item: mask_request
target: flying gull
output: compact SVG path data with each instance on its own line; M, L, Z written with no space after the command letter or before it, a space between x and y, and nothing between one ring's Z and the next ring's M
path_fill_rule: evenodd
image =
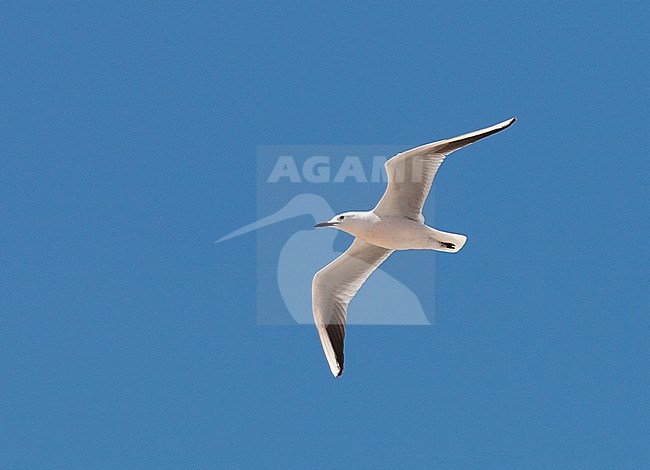
M487 128L417 147L394 156L385 163L388 182L386 190L376 207L372 211L342 213L325 222L318 223L314 227L332 227L346 232L356 237L349 249L314 275L312 283L312 311L323 349L330 368L336 378L343 372L345 324L348 304L372 272L395 250L424 249L455 253L463 247L467 238L463 235L443 232L425 225L422 209L437 170L449 154L476 141L505 129L515 122L515 117Z

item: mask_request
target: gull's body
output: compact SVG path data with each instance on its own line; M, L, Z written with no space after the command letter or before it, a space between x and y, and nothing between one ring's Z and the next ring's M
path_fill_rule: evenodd
M312 307L314 318L328 363L333 374L338 377L343 372L343 344L348 304L371 273L395 250L426 249L455 253L460 250L467 240L464 235L443 232L425 225L422 208L427 197L436 172L447 155L480 139L509 127L516 119L512 118L496 125L456 137L424 145L399 154L387 161L385 165L388 179L387 189L376 207L372 211L342 213L325 222L319 223L315 227L333 227L357 237L348 250L317 273L312 280Z
M442 232L426 225L418 220L414 220L403 216L389 215L380 215L373 211L366 212L354 212L343 214L349 218L349 225L339 228L374 245L392 250L423 249L430 249L455 252L461 248L465 240L464 236ZM444 240L455 243L455 249L440 244Z

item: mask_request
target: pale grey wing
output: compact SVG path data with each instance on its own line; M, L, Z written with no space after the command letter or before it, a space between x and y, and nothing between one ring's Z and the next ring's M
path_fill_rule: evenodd
M436 173L446 156L455 151L476 141L500 131L510 126L517 119L513 118L496 125L452 138L420 146L396 155L385 163L388 182L387 189L374 210L378 215L400 215L416 220L424 221L421 212Z
M343 350L347 309L350 301L368 277L393 251L370 244L357 238L343 254L315 274L312 283L312 308L315 322L324 352L331 370L336 378L343 372L344 357Z

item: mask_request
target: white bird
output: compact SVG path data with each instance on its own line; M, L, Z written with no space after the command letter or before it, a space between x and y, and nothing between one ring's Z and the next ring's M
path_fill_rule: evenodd
M436 172L446 157L451 153L478 140L505 129L515 122L515 117L487 128L421 146L396 155L387 161L385 165L388 183L384 194L374 210L363 212L346 212L335 216L328 221L318 223L314 227L332 227L346 232L356 237L350 247L340 256L315 274L312 281L312 311L323 349L331 371L336 378L343 372L345 327L348 304L372 272L395 250L426 249L455 253L463 247L467 238L463 235L443 232L425 225L422 210Z

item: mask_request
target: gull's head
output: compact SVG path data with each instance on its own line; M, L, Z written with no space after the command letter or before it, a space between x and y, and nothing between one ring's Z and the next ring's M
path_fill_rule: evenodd
M350 212L339 214L335 216L331 219L323 222L317 223L314 227L318 228L323 227L330 227L341 228L350 224L354 217L354 213Z
M334 216L334 217L327 221L321 222L314 226L318 228L323 227L331 227L354 234L357 232L360 227L364 225L368 218L365 212L346 212Z

